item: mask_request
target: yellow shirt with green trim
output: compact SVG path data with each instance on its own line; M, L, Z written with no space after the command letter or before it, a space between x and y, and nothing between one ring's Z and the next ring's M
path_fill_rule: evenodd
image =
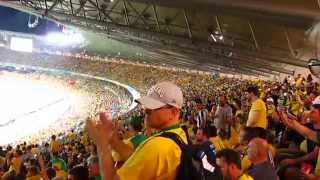
M227 142L223 140L218 136L214 137L209 138L209 141L211 141L215 148L215 149L217 152L222 150L225 149L229 148L229 144L225 143Z
M171 139L157 136L161 133L159 133L150 137L139 145L135 152L132 155L125 163L117 172L117 174L120 178L120 180L176 180L177 170L180 163L181 151L179 146ZM183 141L187 144L187 138L185 133L182 128L178 127L178 128L168 130L165 132L171 132L175 133L180 136Z
M252 177L246 174L242 174L238 179L239 180L254 180Z
M253 118L252 117L254 112L258 112L259 113L259 117L258 118L254 124L255 127L261 127L265 129L266 129L268 125L267 116L267 111L265 103L260 99L258 99L253 102L249 113L247 125L253 123L249 121Z

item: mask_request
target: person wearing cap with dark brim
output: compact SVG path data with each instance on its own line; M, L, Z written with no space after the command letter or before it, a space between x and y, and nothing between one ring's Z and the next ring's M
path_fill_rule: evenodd
M248 118L247 122L247 126L252 127L261 127L265 129L268 127L267 113L267 109L265 104L263 100L259 98L259 90L257 86L249 86L246 91L249 101L252 103Z
M169 180L174 180L176 179L178 167L180 163L181 151L178 145L173 141L168 138L159 137L160 134L168 131L175 133L187 144L187 138L179 122L181 109L183 104L183 95L181 89L173 83L167 82L163 82L155 85L148 91L147 95L137 100L137 101L143 108L145 112L145 119L146 125L159 131L160 132L150 137L139 145L135 151L120 169L116 170L113 166L110 149L109 147L114 128L111 121L109 121L105 114L100 114L100 119L98 120L89 119L87 122L87 129L91 137L97 145L99 159L102 175L104 180L158 180L162 179Z
M282 111L281 113L280 111L280 116L283 123L290 128L293 129L305 137L317 143L318 144L320 144L320 128L319 130L312 130L305 126L299 123L296 117L297 116L292 115ZM320 127L320 99L317 99L312 102L312 107L311 111L309 115L310 121L313 125L315 127Z

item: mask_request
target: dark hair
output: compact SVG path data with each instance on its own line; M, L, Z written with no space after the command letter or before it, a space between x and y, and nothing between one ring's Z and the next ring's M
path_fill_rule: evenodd
M57 138L55 137L57 136L53 135L52 134L51 139L55 140Z
M217 135L217 131L216 127L212 124L208 124L208 126L204 128L203 127L203 132L208 138L211 137L216 137Z
M249 86L246 91L246 92L251 93L252 93L257 96L259 96L260 93L258 87L256 86Z
M143 128L143 118L140 116L133 116L130 121L130 123L129 123L136 132L141 132Z
M33 176L38 174L39 172L37 166L34 166L34 165L28 168L28 169L31 175L32 173Z
M49 179L53 179L56 175L56 171L51 167L50 167L46 169L46 172Z
M266 140L267 138L267 132L264 128L258 127L246 127L242 130L245 132L244 139L245 140L250 141L254 138L257 138L258 137Z
M24 153L22 151L18 149L17 151L16 149L16 154L20 156Z
M236 165L237 168L241 169L241 163L240 154L235 151L231 149L224 149L222 150L218 152L217 151L216 157L219 158L224 158L224 159L228 165L232 164Z
M89 180L89 175L88 168L85 167L80 165L81 166L76 166L72 168L69 172L69 174L73 176L75 180Z
M197 103L195 104L202 104L202 102L201 98L197 97L194 101Z

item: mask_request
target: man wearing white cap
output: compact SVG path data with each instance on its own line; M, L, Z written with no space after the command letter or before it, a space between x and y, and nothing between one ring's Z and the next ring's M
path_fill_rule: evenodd
M174 84L169 82L163 82L155 85L148 91L147 95L135 101L141 104L145 112L145 121L149 127L156 129L160 132L150 137L139 145L136 150L120 169L116 171L113 165L109 147L111 138L113 131L113 127L111 121L108 121L106 116L100 113L100 120L96 121L88 120L87 125L88 132L97 145L102 174L104 180L175 180L180 162L181 151L178 145L173 141L168 138L160 137L158 136L164 132L172 132L177 134L187 144L187 137L179 123L180 113L183 103L183 95L181 89Z

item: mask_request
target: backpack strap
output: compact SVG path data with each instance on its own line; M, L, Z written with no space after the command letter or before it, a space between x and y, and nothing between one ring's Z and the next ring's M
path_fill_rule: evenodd
M161 137L162 137L170 139L173 141L180 147L181 151L182 151L186 148L187 144L182 140L180 136L175 133L171 132L166 132L162 133L158 136Z

